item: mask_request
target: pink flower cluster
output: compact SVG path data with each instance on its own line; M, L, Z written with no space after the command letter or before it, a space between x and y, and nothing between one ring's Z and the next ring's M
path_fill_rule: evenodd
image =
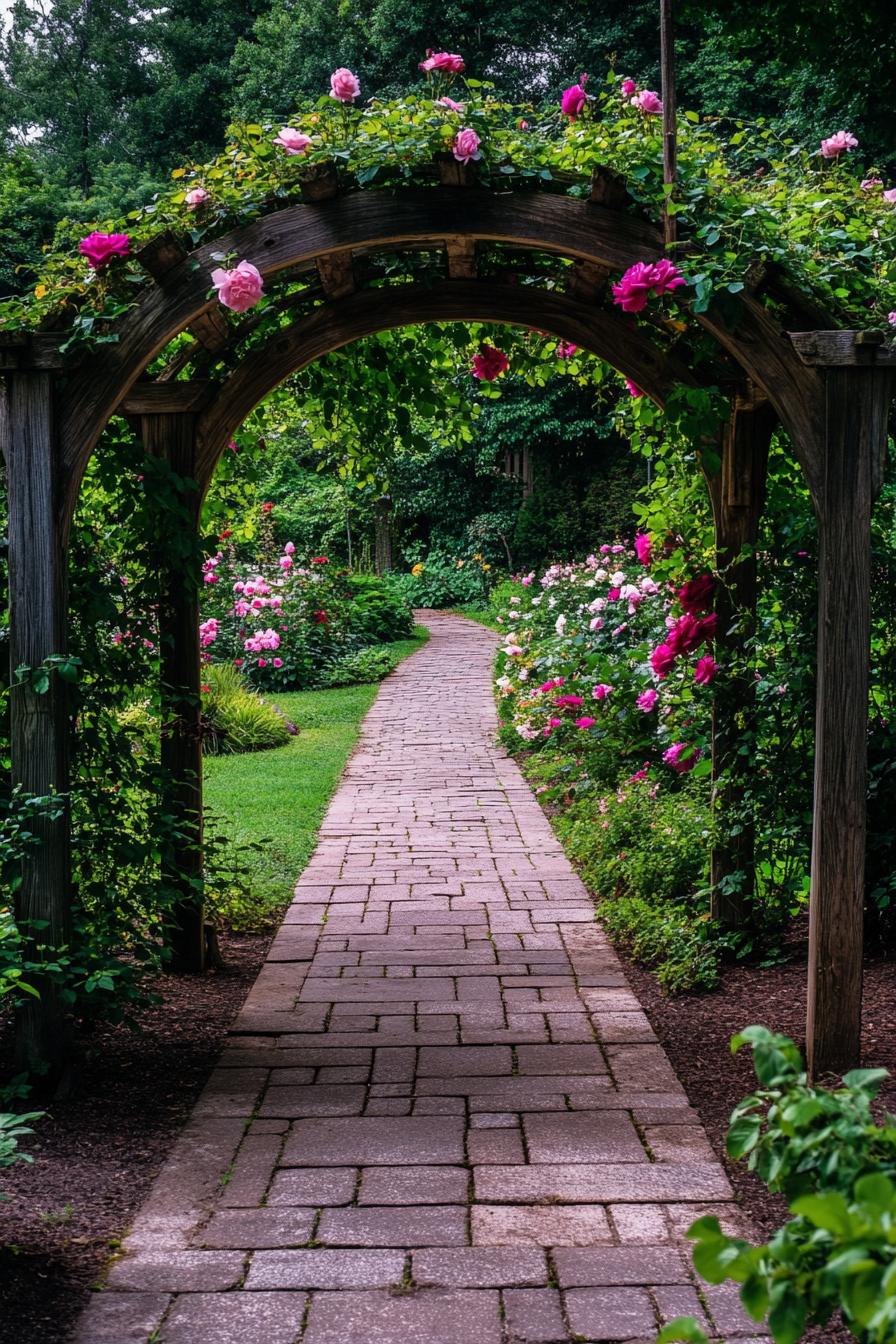
M201 624L199 628L200 644L202 648L206 648L212 645L218 637L219 631L219 621L213 618L210 618Z
M629 314L643 311L652 293L659 297L686 284L685 280L678 268L665 257L653 263L636 263L625 271L620 281L612 285L615 303Z
M258 652L276 650L280 647L280 635L272 627L266 630L257 632L245 640L243 647L248 652Z
M212 557L209 557L203 562L202 567L203 580L206 585L213 585L219 581L219 577L216 572L217 568L220 564L223 558L222 552Z

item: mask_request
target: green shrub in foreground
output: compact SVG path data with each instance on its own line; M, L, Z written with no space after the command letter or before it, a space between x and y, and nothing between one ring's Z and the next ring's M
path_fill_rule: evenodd
M714 1217L701 1218L690 1228L696 1269L709 1283L738 1282L744 1308L757 1321L767 1320L775 1344L796 1344L810 1325L826 1325L839 1310L851 1334L863 1344L890 1344L896 1337L896 1120L888 1115L882 1126L874 1122L871 1105L887 1072L881 1069L852 1070L837 1089L809 1086L798 1049L790 1040L754 1025L733 1039L732 1050L751 1044L759 1089L735 1107L727 1141L730 1156L744 1159L769 1188L786 1196L792 1218L763 1246L725 1235ZM702 1344L707 1337L691 1318L683 1318L668 1325L659 1336L660 1344L678 1340Z
M207 665L203 671L203 750L209 754L255 751L285 745L296 730L279 710L255 692L236 669L227 664Z

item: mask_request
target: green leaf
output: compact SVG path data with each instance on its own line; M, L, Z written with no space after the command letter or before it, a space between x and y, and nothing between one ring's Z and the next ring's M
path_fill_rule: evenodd
M791 1211L799 1216L806 1218L814 1226L843 1238L848 1238L852 1235L853 1222L846 1199L840 1193L833 1191L825 1194L806 1195L799 1198L791 1204Z
M744 1115L733 1122L729 1128L726 1139L726 1149L730 1157L738 1159L743 1157L754 1148L761 1132L761 1117L753 1115Z

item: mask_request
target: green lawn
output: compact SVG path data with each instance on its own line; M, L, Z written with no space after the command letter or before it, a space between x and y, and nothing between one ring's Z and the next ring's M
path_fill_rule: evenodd
M358 738L361 720L375 699L379 683L344 688L279 694L273 699L300 730L285 747L237 755L207 757L204 764L205 802L219 820L219 828L237 844L260 843L262 850L251 858L253 896L261 908L280 908L289 900L293 887L313 851L321 821L348 758ZM429 635L422 627L415 627L415 637L389 646L404 657L422 647Z

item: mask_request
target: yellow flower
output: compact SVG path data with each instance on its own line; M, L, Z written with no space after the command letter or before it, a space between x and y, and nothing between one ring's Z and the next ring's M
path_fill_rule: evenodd
M483 563L481 567L484 572L491 570L491 565L488 563Z
M482 561L483 557L481 553L475 553L473 557L475 559L473 560Z
M413 566L410 571L413 576L418 576L424 572L425 566L423 562L419 562Z

